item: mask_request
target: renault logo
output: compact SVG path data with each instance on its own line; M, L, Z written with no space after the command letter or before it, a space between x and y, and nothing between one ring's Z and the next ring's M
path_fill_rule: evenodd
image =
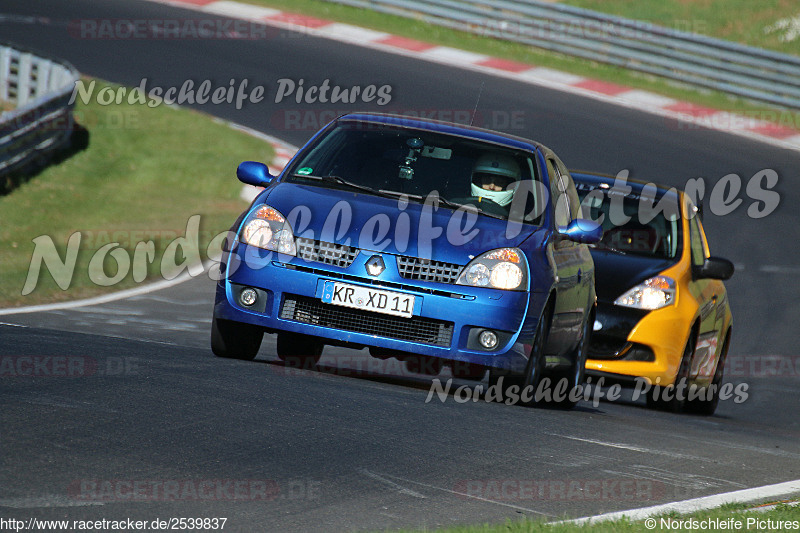
M381 256L377 255L373 255L365 264L368 273L372 276L378 276L386 269L385 264Z

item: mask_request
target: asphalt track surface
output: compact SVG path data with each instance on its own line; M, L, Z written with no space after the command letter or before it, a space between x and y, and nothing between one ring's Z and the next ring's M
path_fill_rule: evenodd
M340 531L495 522L527 516L578 517L736 490L800 478L800 370L796 351L799 298L797 184L800 154L717 132L682 127L665 119L550 90L279 30L260 40L94 40L73 38L66 29L68 21L80 19L179 19L199 16L183 9L129 0L109 2L4 0L1 13L38 18L0 20L1 37L67 59L83 73L133 86L146 76L152 85L179 86L188 78L226 86L230 78L267 86L266 101L237 110L231 105L204 106L205 111L301 145L313 131L286 127L281 112L324 112L332 106L272 102L280 78L304 79L307 86L330 79L333 86L391 84L392 100L389 106L335 105L334 110L472 110L481 85L480 115L514 112L523 119L512 127L483 122L486 126L537 139L554 149L570 167L615 173L626 168L635 177L682 185L690 178L705 177L710 185L732 172L747 180L763 168L778 171L781 203L775 212L758 221L747 216L748 198L731 215L705 217L713 253L733 260L738 273L727 284L735 320L731 354L741 362L730 383L750 385L745 403L722 402L716 416L708 418L648 411L641 402L582 403L572 412L486 403L425 402L431 379L406 373L398 365L369 366L366 352L326 348L318 371L290 371L275 361L274 338L268 336L255 363L215 359L207 345L214 282L203 276L168 289L94 307L0 317L0 356L62 357L83 369L79 377L0 377L0 516L84 519L227 517L226 531ZM205 482L217 491L194 499L190 490ZM179 496L154 487L169 481L182 483ZM149 484L139 498L130 492L134 482ZM92 492L92 486L117 489L117 495Z

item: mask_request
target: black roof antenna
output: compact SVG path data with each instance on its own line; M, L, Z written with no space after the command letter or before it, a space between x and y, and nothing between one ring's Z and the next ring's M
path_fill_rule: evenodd
M475 116L477 111L478 105L481 97L485 82L482 82L480 87L478 96L474 108L469 125L472 126L474 121Z

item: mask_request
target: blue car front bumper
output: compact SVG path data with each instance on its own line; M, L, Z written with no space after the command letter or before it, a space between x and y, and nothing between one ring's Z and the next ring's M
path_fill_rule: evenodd
M368 275L364 264L371 254L362 250L351 265L343 267L274 254L262 257L238 243L222 270L230 270L217 285L214 313L215 318L257 325L275 333L289 332L318 337L328 344L374 347L389 351L420 354L455 362L465 362L519 372L525 369L537 323L548 296L547 292L508 291L410 279L402 276L395 255L383 254L386 270L377 277ZM331 281L415 296L413 317L404 317L324 303L322 299L325 283ZM493 349L482 348L477 337L486 329L496 332L499 342ZM239 301L239 293L245 288L254 288L259 296L254 304L246 306Z

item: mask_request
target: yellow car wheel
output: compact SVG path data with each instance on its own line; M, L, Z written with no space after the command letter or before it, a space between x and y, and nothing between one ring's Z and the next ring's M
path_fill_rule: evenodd
M706 416L710 416L714 414L719 402L719 391L722 383L730 338L730 332L725 338L719 360L711 383L705 392L697 397L686 401L685 410L692 413Z

